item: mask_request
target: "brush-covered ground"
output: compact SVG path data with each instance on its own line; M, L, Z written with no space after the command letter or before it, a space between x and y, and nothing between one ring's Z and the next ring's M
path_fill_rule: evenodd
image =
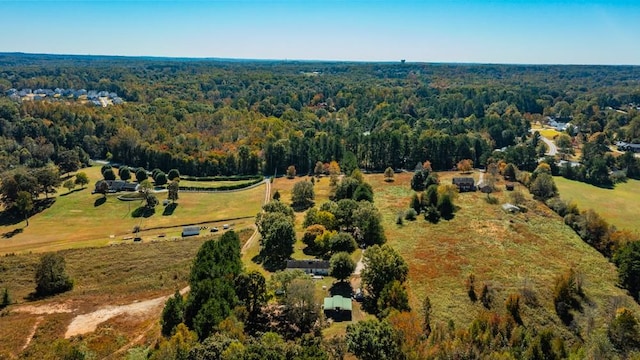
M416 221L406 221L401 225L396 224L397 214L408 209L413 192L410 188L411 173L396 174L394 183L385 183L382 175L371 175L366 177L375 190L375 201L383 216L388 243L398 250L409 264L408 287L412 309L419 310L425 296L430 296L435 322L446 323L453 320L457 327L467 328L469 324L484 308L480 302L472 303L467 294L466 281L471 273L475 276L475 288L478 295L485 282L492 289L494 298L491 307L500 313L505 313L505 299L512 293L526 294L529 300L523 308L522 315L525 326L550 327L571 342L581 338L587 340L595 330L604 328L615 312L615 306L626 305L640 315L638 305L618 287L616 268L600 254L585 243L552 211L543 204L533 200L524 187L516 183L516 190L526 195L526 212L513 215L502 210L500 205L510 201L510 192L504 190L504 183L497 183L502 190L491 195L499 200L494 206L486 201L487 195L480 192L458 194L455 203L458 209L453 220L430 224L420 215ZM582 312L576 314L576 331L564 326L555 313L553 299L554 279L572 267L580 274L586 296ZM459 173L440 173L441 184L451 184L451 179ZM478 180L478 173L472 175Z

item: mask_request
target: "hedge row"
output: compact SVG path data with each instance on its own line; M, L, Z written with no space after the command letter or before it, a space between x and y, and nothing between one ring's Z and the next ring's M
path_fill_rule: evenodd
M261 175L259 178L247 183L238 184L221 186L217 187L202 187L184 186L180 186L179 189L189 191L189 190L206 191L220 191L235 190L239 189L246 188L259 183L263 181L263 177Z
M235 181L258 180L262 182L263 176L259 175L244 175L222 176L208 176L202 177L190 176L186 175L184 176L180 176L180 180L195 181Z

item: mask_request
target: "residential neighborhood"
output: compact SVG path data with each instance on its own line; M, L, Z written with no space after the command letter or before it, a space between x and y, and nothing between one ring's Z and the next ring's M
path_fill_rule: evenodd
M51 89L43 89L41 88L33 90L29 88L19 90L12 88L6 91L6 95L11 99L15 101L37 101L46 100L50 101L65 100L74 100L89 103L97 106L106 107L110 105L120 105L125 101L114 92L92 90L78 89L80 90L59 88Z

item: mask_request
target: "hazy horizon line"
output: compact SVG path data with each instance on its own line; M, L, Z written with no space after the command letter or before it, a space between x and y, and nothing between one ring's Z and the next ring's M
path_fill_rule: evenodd
M253 58L231 57L210 57L188 56L148 55L131 55L109 54L55 53L11 51L0 51L0 55L52 56L69 57L90 57L144 59L171 60L217 61L254 62L290 62L313 63L348 63L371 64L440 64L463 65L500 65L523 66L613 66L640 67L640 64L636 64L620 63L616 64L610 63L532 63L498 62L432 61L419 60L413 61L405 59L393 60L360 60L338 59L315 59L293 58Z

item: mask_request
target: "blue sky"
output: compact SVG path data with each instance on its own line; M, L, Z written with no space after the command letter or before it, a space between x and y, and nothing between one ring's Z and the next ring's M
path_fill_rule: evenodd
M364 1L338 0L300 0L98 1L94 0L60 1L0 0L0 11L3 15L0 52L16 52L72 54L279 59L394 61L509 63L582 64L640 64L640 1L523 1L376 0Z

